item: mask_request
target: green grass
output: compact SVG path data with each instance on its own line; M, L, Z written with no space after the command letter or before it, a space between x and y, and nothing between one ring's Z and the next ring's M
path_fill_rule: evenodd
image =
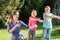
M53 28L51 35L51 40L60 40L60 25L54 25ZM10 40L11 34L8 34L7 29L0 29L0 40ZM41 27L42 23L39 23L38 26L36 33L36 40L41 40L42 36L42 25ZM25 40L27 40L28 32L28 30L26 29L22 29L21 32L23 33Z

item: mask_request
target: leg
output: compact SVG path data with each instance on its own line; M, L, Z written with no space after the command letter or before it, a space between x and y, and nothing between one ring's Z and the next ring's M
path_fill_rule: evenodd
M32 34L32 40L35 40L35 31L33 31Z
M45 40L47 33L47 29L45 28L43 28L43 33L42 40Z
M21 33L19 36L19 40L24 40L24 37Z
M28 36L27 40L30 40L31 32L31 30L28 31Z
M18 37L14 36L13 34L11 37L11 40L18 40Z
M11 40L18 40L18 38L11 38Z
M51 30L51 29L50 27L47 31L47 40L50 40Z

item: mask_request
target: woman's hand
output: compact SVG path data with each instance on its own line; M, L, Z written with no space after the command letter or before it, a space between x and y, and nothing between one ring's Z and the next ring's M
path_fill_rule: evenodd
M20 27L19 24L16 24L13 28L9 30L9 34L10 34L17 28L15 27Z
M16 24L15 27L19 27L20 24Z

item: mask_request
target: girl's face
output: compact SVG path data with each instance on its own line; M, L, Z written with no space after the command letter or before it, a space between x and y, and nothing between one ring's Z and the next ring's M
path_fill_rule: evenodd
M13 20L18 20L19 16L19 13L17 11L15 15L13 15Z
M45 12L50 12L50 7L48 6L45 7Z
M37 12L35 11L33 11L31 15L34 17L36 17L37 16Z

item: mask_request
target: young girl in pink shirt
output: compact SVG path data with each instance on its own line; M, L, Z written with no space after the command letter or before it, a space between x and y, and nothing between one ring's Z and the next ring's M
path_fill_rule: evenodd
M28 22L29 26L29 30L28 35L28 40L30 40L30 36L32 36L32 40L35 40L35 34L37 25L37 21L42 22L44 22L44 20L39 20L41 19L36 17L37 15L37 11L36 10L32 10L31 15L29 18L29 24Z

